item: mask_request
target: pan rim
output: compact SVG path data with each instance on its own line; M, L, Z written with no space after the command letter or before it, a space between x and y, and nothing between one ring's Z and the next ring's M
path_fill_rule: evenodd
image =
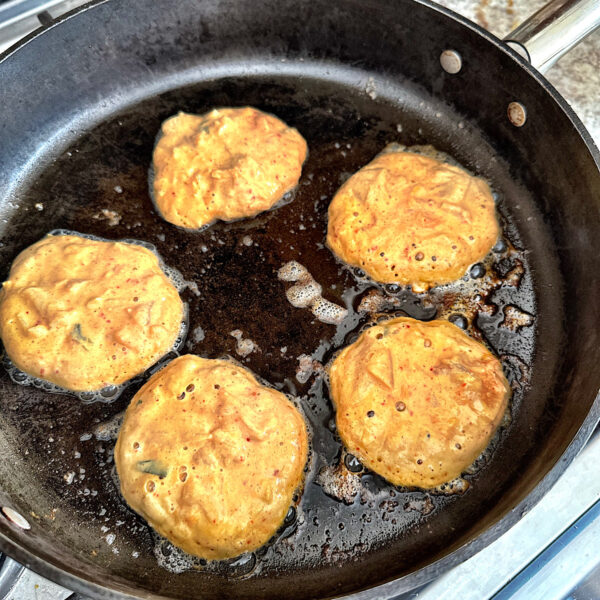
M539 502L544 495L557 481L583 448L600 421L600 391L596 396L589 412L581 426L563 454L539 483L524 499L494 524L471 541L457 548L438 560L417 570L397 578L389 580L376 586L341 596L330 596L331 599L344 600L392 600L398 593L404 593L426 584L461 563L467 560L492 543L519 521L523 515ZM93 595L100 600L171 600L168 596L140 591L135 597L112 586L97 584L65 570L33 554L0 531L0 550L26 567L60 585L76 592Z
M569 119L584 142L600 172L600 149L583 123L571 106L554 86L520 54L498 37L478 24L450 9L442 6L431 0L408 0L414 3L421 5L446 17L451 19L487 40L499 50L510 57L548 93ZM31 42L47 33L63 22L111 1L112 0L92 0L67 12L56 18L50 23L39 27L2 52L0 52L0 66L16 52ZM377 0L383 2L389 0Z
M596 396L585 419L563 454L529 494L521 502L473 540L455 549L437 561L401 577L380 584L375 587L340 597L341 598L361 600L374 597L384 599L426 583L438 575L473 555L496 539L518 521L524 508L529 508L538 502L550 487L558 480L565 467L569 465L586 443L600 419L600 391ZM521 56L488 31L451 10L440 6L428 0L412 0L451 19L485 39L514 60L545 90L570 121L584 143L596 166L600 171L600 151L580 119L555 88ZM36 572L61 584L86 594L92 594L98 598L111 598L115 600L127 600L137 598L152 600L166 600L167 596L141 591L132 596L118 588L98 585L38 557L0 532L0 548ZM64 21L110 1L108 0L94 0L63 15L50 24L39 28L0 55L0 66L17 51ZM410 576L411 584L405 586Z

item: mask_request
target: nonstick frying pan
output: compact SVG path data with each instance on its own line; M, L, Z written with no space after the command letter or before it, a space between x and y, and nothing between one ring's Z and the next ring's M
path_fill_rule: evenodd
M3 278L15 254L53 229L69 229L113 239L134 238L152 242L166 261L199 287L183 293L191 312L187 350L206 356L236 355L231 330L240 329L261 347L243 363L275 386L298 396L312 431L312 458L304 495L275 542L255 554L229 563L201 564L178 574L175 550L153 537L146 524L125 506L114 483L108 422L125 408L137 385L113 402L86 404L71 396L16 384L4 370L0 374L0 505L17 510L31 526L24 530L8 519L0 519L0 548L37 572L94 598L299 598L332 597L386 598L420 585L476 552L509 527L545 493L587 440L599 419L600 349L598 334L600 253L598 152L576 116L543 77L506 44L453 13L425 1L229 0L110 0L93 4L42 29L0 59L0 232ZM511 417L474 473L465 475L471 486L463 495L395 489L370 473L360 472L358 492L346 504L324 493L322 473L342 478L361 466L343 456L324 382L315 374L304 384L296 376L299 355L306 354L322 364L376 316L356 311L361 299L373 289L384 298L383 313L452 318L501 356L514 390ZM431 144L490 181L497 197L504 239L479 271L458 284L419 297L395 288L379 288L337 262L324 245L327 205L340 183L390 142ZM306 137L311 152L291 203L253 219L214 226L201 234L176 229L157 217L148 195L148 172L154 140L162 120L179 110L201 113L213 107L252 105L282 117ZM291 258L304 263L323 286L326 297L351 308L348 322L336 329L287 304L276 270ZM450 74L439 63L445 49L460 54L461 70ZM456 71L456 55L450 53L446 69Z

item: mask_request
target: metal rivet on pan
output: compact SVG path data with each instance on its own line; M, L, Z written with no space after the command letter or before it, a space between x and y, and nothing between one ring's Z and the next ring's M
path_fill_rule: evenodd
M7 519L20 528L28 531L31 527L28 521L19 513L9 507L2 507L2 512Z
M454 50L447 49L442 52L440 56L440 63L442 67L447 73L452 74L456 74L461 70L462 66L462 59L459 53Z
M509 119L512 124L517 127L522 127L525 123L527 118L527 114L526 109L521 103L517 102L510 102L508 106L507 113Z

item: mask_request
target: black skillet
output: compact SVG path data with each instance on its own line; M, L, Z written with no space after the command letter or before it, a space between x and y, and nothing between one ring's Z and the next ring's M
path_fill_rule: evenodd
M576 116L546 80L500 41L466 20L428 2L403 0L285 0L271 1L111 0L91 5L40 30L0 59L0 232L3 278L15 254L53 229L64 228L111 238L139 238L155 244L167 263L198 284L200 296L187 289L191 324L188 350L206 356L235 355L235 341L227 332L239 328L262 348L244 363L278 388L297 392L313 431L313 460L302 502L279 539L265 549L234 564L201 565L177 575L159 566L154 552L173 567L173 548L154 540L145 523L125 507L110 474L112 441L95 438L94 429L125 407L136 386L112 403L85 404L73 397L15 384L3 370L0 374L0 505L14 508L30 522L30 530L0 518L0 548L35 571L94 598L314 598L355 594L361 598L386 598L426 582L490 543L543 495L584 444L599 418L600 348L598 331L600 254L598 152ZM371 286L337 263L323 245L327 205L341 181L392 141L433 144L492 183L508 248L499 247L486 263L485 277L423 297L388 289L394 311L424 319L454 315L501 356L515 389L511 424L502 430L494 452L475 474L465 476L472 484L466 494L449 496L395 489L370 473L362 473L360 491L349 506L326 495L316 481L319 470L341 460L326 389L314 377L302 386L295 378L298 354L307 353L324 362L369 319L353 311L347 325L338 330L289 305L274 271L286 260L299 259L321 283L328 298L355 307ZM202 234L180 231L157 217L147 193L147 175L154 139L162 120L179 110L201 113L215 106L253 105L282 117L306 137L311 152L292 203L251 220L216 225ZM532 315L534 324L511 331L506 322L509 304ZM443 71L438 57L447 48L459 52L463 66L455 75ZM507 105L516 100L527 109L527 121L518 128L507 117ZM102 208L118 213L118 223L105 218ZM479 284L485 293L475 300Z

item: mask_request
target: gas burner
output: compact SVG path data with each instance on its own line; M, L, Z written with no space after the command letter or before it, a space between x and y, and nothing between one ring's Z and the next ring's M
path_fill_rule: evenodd
M89 0L9 0L4 2L0 0L0 52L4 51L13 45L25 36L40 26L49 23L55 18L86 3Z
M9 594L16 584L18 580L24 571L24 567L0 552L0 600L3 600L9 598Z

